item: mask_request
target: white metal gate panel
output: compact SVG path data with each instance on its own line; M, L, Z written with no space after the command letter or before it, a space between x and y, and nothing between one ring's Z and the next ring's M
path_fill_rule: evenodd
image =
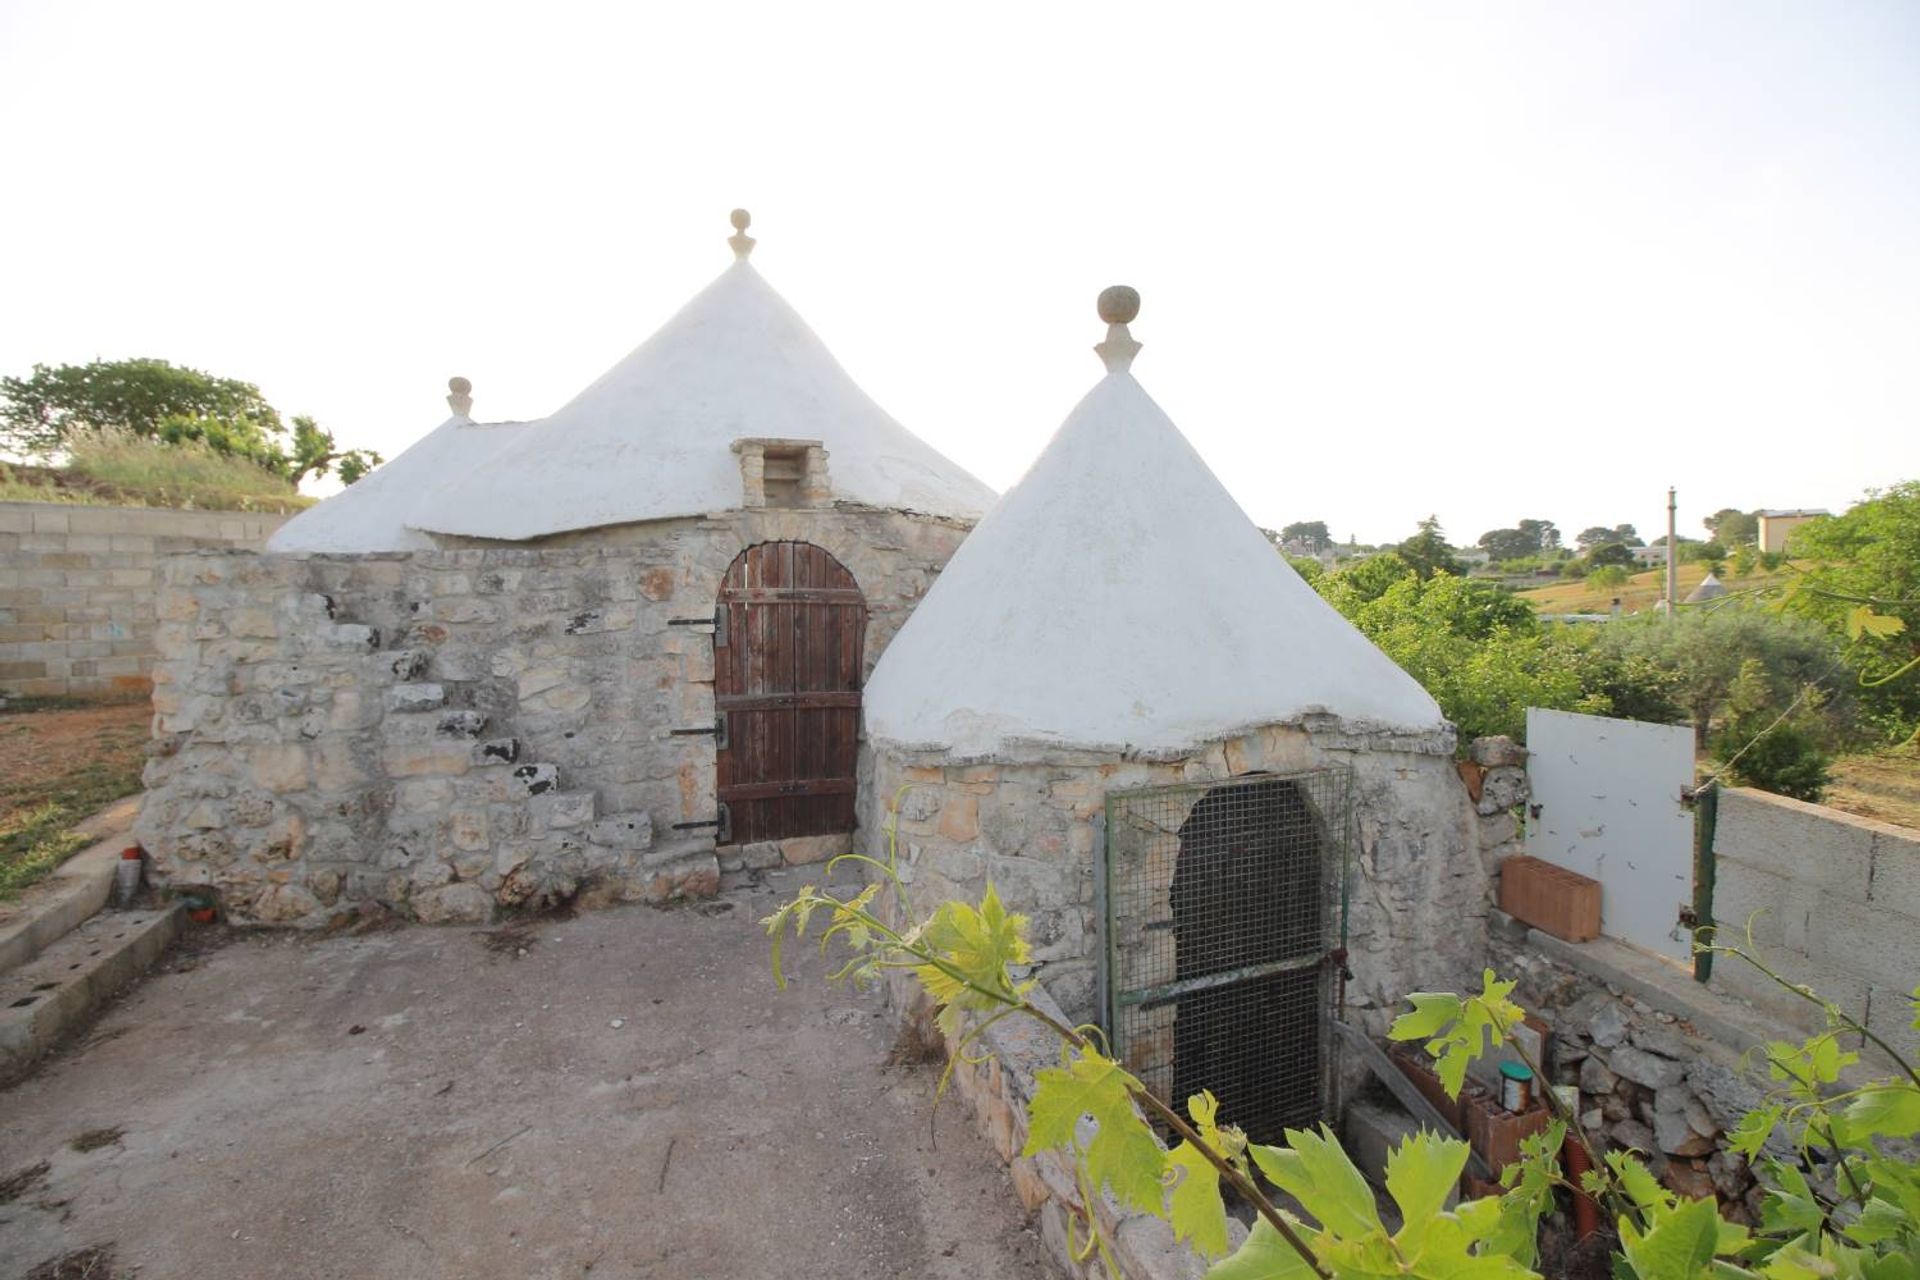
M1693 886L1693 816L1681 799L1694 780L1693 729L1533 708L1527 710L1528 771L1533 794L1527 827L1528 854L1600 881L1602 888L1602 929L1608 935L1672 959L1691 960L1692 934L1680 924L1681 911L1691 905Z

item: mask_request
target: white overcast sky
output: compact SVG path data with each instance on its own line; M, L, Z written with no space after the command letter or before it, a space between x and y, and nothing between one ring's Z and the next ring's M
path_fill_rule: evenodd
M101 357L156 356L257 382L283 411L314 413L346 442L395 453L445 417L445 378L468 375L482 420L545 416L639 342L728 262L726 211L752 209L758 265L890 413L997 488L1013 483L1097 374L1095 293L1117 281L1142 290L1138 374L1259 523L1318 518L1364 542L1402 537L1432 511L1458 543L1523 517L1658 528L1669 482L1681 487L1683 533L1719 506L1845 506L1866 488L1920 475L1920 3L1862 2L1365 5L889 4L102 4L0 0L0 373Z

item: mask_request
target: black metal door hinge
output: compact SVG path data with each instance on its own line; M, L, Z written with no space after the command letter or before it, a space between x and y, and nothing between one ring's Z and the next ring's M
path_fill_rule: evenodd
M713 725L709 727L670 729L669 736L696 736L711 735L715 738L716 749L723 750L728 747L727 717L723 714L718 717Z
M713 819L684 822L672 824L672 829L678 831L715 828L715 844L723 845L731 843L731 824L730 807L724 803L717 805L717 817Z
M711 627L714 641L716 647L724 647L728 644L727 609L718 606L712 615L701 617L689 617L669 618L667 626L700 626Z

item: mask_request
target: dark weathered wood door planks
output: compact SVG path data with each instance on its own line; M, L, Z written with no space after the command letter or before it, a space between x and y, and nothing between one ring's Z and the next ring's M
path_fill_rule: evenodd
M726 725L725 745L717 751L717 800L729 808L732 844L851 831L855 820L855 783L866 612L865 601L852 575L825 550L804 542L768 542L749 548L732 562L717 600L724 619L715 640L715 709Z

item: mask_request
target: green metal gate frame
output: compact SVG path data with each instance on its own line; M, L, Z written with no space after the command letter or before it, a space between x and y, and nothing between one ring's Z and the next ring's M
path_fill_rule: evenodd
M1329 1025L1344 997L1349 882L1354 832L1352 769L1330 767L1291 773L1268 773L1107 793L1095 861L1095 912L1102 930L1095 994L1100 1023L1114 1055L1163 1101L1184 1110L1185 1098L1173 1098L1180 1019L1190 1013L1195 1035L1204 1021L1214 1051L1228 1035L1245 1078L1234 1085L1243 1098L1271 1098L1291 1118L1331 1118L1338 1042ZM1197 868L1211 855L1214 880L1233 875L1245 893L1218 906L1235 926L1223 931L1219 963L1183 977L1168 966L1180 964L1176 901L1182 837L1198 813L1208 831L1193 838ZM1313 1034L1288 1040L1255 1027L1251 1035L1271 1042L1241 1045L1237 1027L1274 1022L1276 993L1285 986L1285 974L1317 973ZM1311 868L1318 922L1302 921L1300 865L1282 865L1308 829L1320 865ZM1222 1003L1244 997L1256 1002L1248 1020ZM1275 877L1263 878L1252 858L1275 860ZM1247 915L1247 902L1275 907L1262 918ZM1306 1080L1298 1071L1309 1045L1314 1062ZM1295 1078L1274 1081L1292 1058ZM1254 1133L1255 1140L1279 1141L1279 1132ZM1285 831L1282 810L1292 810L1292 835ZM1295 937L1281 938L1290 917ZM1230 961L1266 952L1252 963ZM1210 797L1219 797L1211 811L1201 810ZM1172 1006L1172 1018L1152 1013ZM1172 945L1147 934L1171 935ZM1145 1019L1167 1024L1148 1029Z

